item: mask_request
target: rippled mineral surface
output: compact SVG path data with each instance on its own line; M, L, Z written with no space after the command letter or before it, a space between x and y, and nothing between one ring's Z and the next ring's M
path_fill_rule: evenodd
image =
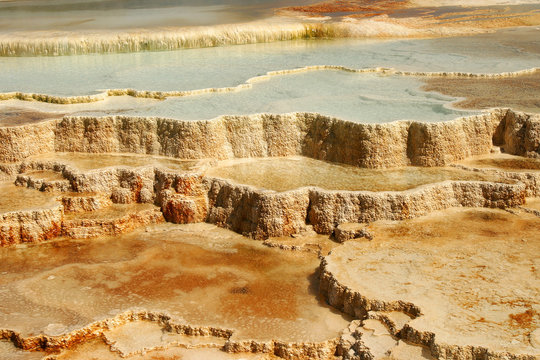
M536 0L338 0L181 0L0 0L0 360L157 359L508 360L540 359L540 2Z

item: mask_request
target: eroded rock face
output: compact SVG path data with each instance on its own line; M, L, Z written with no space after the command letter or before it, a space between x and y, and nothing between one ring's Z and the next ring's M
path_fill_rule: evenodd
M82 195L74 194L70 194L70 196L62 196L60 200L64 208L64 212L81 212L94 211L108 207L112 205L112 200L105 195L99 194Z
M276 192L233 183L227 180L207 177L196 173L180 174L150 167L143 167L138 169L110 168L81 174L65 171L76 186L100 195L65 196L60 199L68 212L87 211L96 211L111 204L154 203L160 207L166 220L175 223L210 222L258 239L291 235L305 231L308 225L312 225L315 231L322 234L332 234L338 225L346 222L365 223L381 219L399 220L417 217L435 210L458 206L504 208L522 205L528 192L528 186L520 182L513 184L494 183L485 181L448 181L426 185L406 191L382 192L356 191L330 191L312 187L282 192ZM35 182L26 181L27 187Z
M334 235L334 239L338 242L342 243L352 239L364 238L368 240L372 240L373 236L366 228L366 224L354 223L345 223L338 225L335 229Z
M439 123L399 122L380 124L366 124L354 123L311 113L298 113L279 115L224 116L210 121L182 121L158 118L114 117L72 117L31 125L1 128L6 142L1 152L3 161L8 162L20 161L29 155L54 151L101 153L108 152L123 152L143 154L158 154L178 158L194 159L210 157L220 159L240 157L257 157L299 155L371 168L395 167L408 165L439 166L473 155L488 153L492 146L492 138L496 134L496 142L506 143L507 152L522 155L533 156L538 152L539 136L537 119L524 114L506 110L493 110L491 113ZM28 143L40 143L39 148L28 147Z
M4 148L4 160L13 161L30 156L30 149L22 147L25 130L32 141L34 135L52 144L35 148L34 153L51 150L93 153L122 152L164 155L183 158L213 157L219 159L239 157L301 155L370 168L393 167L413 165L432 166L443 165L478 154L488 154L495 143L512 153L535 157L540 143L536 117L507 110L495 110L490 113L443 123L396 122L385 124L359 124L307 113L279 115L228 116L209 121L181 121L153 118L109 117L98 118L72 117L31 125L1 129L8 140L22 145ZM332 234L338 225L346 222L363 223L384 219L396 220L417 217L433 211L458 206L504 208L523 204L525 196L537 195L539 182L535 174L500 174L509 184L468 181L446 181L399 192L331 191L314 188L305 188L282 192L267 191L221 179L203 176L203 172L180 173L150 166L130 167L115 166L83 172L59 162L31 160L4 166L7 176L29 171L53 171L61 176L61 180L42 179L23 174L17 177L17 185L42 190L100 194L104 199L91 198L63 199L66 211L95 210L106 204L153 203L160 207L166 220L177 223L210 222L259 239L297 234L311 225L317 233ZM20 236L7 236L5 243L19 242Z
M54 130L56 126L56 121L49 121L36 124L13 127L4 127L0 128L0 137L2 140L0 143L0 162L14 162L19 161L31 155L54 151L55 137Z
M502 122L506 122L507 116L505 113L499 111L493 113L489 116L483 115L465 119L460 119L449 122L441 123L425 123L413 122L409 129L409 133L407 150L411 164L421 166L440 166L475 155L488 153L493 146L492 137L498 125Z
M516 113L509 111L507 115L498 130L495 139L496 145L500 145L504 147L505 152L516 155L540 158L540 115L537 114L531 115L520 113Z
M459 206L498 207L502 208L515 206L525 203L525 186L521 184L516 185L466 181L446 181L446 182L423 186L419 188L400 192L383 192L379 193L365 192L339 192L316 189L311 192L311 204L309 212L309 221L318 233L331 234L338 224L351 222L370 222L382 219L399 220L417 217L436 210Z
M100 236L105 236L118 235L129 232L137 228L153 224L164 222L163 214L157 208L127 210L124 214L109 214L105 211L103 218L85 218L84 215L72 218L65 218L62 223L62 234L72 238L90 238Z
M63 214L63 206L54 206L50 208L35 210L24 210L5 213L0 215L0 246L7 246L27 242L32 243L42 242L61 235L61 229Z
M429 321L431 313L422 296L379 297L348 284L348 277L335 270L335 262L344 261L347 265L357 257L347 258L349 249L358 251L356 238L365 237L371 240L360 243L378 245L380 232L372 230L382 220L391 221L413 219L444 209L469 207L502 209L519 207L511 212L518 212L526 197L540 194L538 173L470 168L495 174L489 181L463 181L451 180L424 185L406 191L332 191L310 186L282 192L266 190L205 175L204 169L173 171L157 165L127 166L110 166L83 171L59 162L34 160L15 162L16 156L28 157L24 149L15 147L9 164L2 165L3 172L18 185L58 195L59 204L39 210L26 210L1 214L0 222L0 245L6 246L23 242L38 242L62 235L72 238L87 238L108 235L118 235L165 220L174 223L209 222L257 239L305 234L333 234L338 241L347 242L321 261L320 289L331 305L358 319L375 319L387 328L387 338L392 353L402 351L405 342L419 345L413 350L419 353L429 348L430 355L444 359L533 359L528 355L517 355L513 348L505 352L482 345L455 342L451 336L440 336L442 330ZM100 118L70 118L48 123L53 134L54 150L92 153L121 152L165 155L184 158L213 157L219 159L239 157L301 155L370 168L398 167L411 165L438 166L490 152L494 144L499 144L508 152L534 157L538 149L537 119L524 114L501 110L484 115L437 124L405 122L377 125L354 124L313 114L265 115L223 118L204 122L183 122L165 119L112 117ZM27 336L12 330L0 330L0 337L7 338L23 349L61 349L101 335L116 322L151 320L179 333L183 331L220 337L223 351L263 353L290 359L302 358L329 359L337 353L344 358L374 358L376 353L364 342L371 329L368 322L351 324L350 331L339 338L301 342L268 339L256 340L232 337L232 331L222 327L199 327L174 325L162 313L138 312L91 324L60 336L51 335ZM302 240L297 243L266 242L262 245L324 255L323 246ZM243 296L256 288L241 284L225 290L226 296ZM209 280L195 276L192 284L179 277L175 285L188 287L187 293ZM535 307L509 318L521 319L521 314L536 316ZM442 234L445 230L419 226L430 234ZM346 275L361 267L344 265ZM38 278L32 287L51 285ZM162 260L167 259L159 252L153 255ZM156 301L165 296L156 290ZM164 283L171 279L153 279ZM388 313L399 313L398 319ZM363 223L350 227L347 223ZM115 206L128 210L116 211ZM381 256L391 257L391 251ZM424 264L422 260L410 264ZM489 235L492 229L483 229ZM171 263L173 270L179 265ZM53 279L61 273L47 277Z
M308 189L302 189L280 193L256 189L248 186L232 184L228 181L219 179L210 179L211 185L208 195L210 208L207 221L259 239L271 236L282 236L297 233L306 229L306 218L310 200Z

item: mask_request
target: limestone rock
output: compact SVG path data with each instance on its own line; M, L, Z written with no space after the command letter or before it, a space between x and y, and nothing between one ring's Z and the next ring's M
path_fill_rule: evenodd
M61 235L61 228L63 213L63 207L59 205L51 208L25 211L18 211L0 214L0 246L5 246L28 242L32 243L44 241L55 237Z
M61 201L64 208L64 212L75 212L94 211L105 208L112 205L112 201L110 198L100 194L84 194L84 193L80 195L76 194L72 194L65 196L61 196Z
M334 235L335 240L341 243L353 239L361 238L365 238L370 241L374 236L366 229L366 224L352 223L344 223L337 226L335 230Z
M62 234L74 238L88 238L100 236L117 235L128 232L136 228L152 224L159 223L164 221L163 216L158 208L131 212L119 217L109 217L106 219L85 219L84 215L79 218L65 219L62 223Z

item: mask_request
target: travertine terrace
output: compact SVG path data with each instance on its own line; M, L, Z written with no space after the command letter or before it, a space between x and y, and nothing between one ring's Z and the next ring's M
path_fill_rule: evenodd
M400 122L378 125L355 124L314 114L262 115L243 117L225 117L205 122L184 122L166 119L117 117L94 118L70 117L17 127L5 127L1 129L4 140L0 154L5 163L2 167L6 177L16 177L15 183L35 189L82 193L74 199L67 196L64 201L74 208L101 203L93 193L110 198L115 204L152 203L162 208L165 219L177 223L208 221L256 238L296 234L310 225L319 233L332 234L336 226L345 222L367 222L379 219L403 219L423 215L433 210L457 206L512 207L523 204L525 196L537 196L539 191L536 174L529 177L506 175L502 181L453 181L431 184L400 192L337 192L310 187L284 192L264 191L222 179L205 176L204 168L212 165L210 161L202 161L200 171L181 172L168 170L162 166L112 167L85 172L53 160L33 160L32 156L55 152L110 153L127 153L157 155L183 159L226 159L248 157L303 156L368 168L385 168L409 166L445 166L472 156L486 154L499 145L508 154L537 157L539 120L534 116L507 110L497 110L487 114L443 123ZM24 230L17 221L3 228L3 242L7 244L44 239L60 233L62 208L58 206L33 214L38 221L32 228L38 232ZM58 178L48 178L31 170L45 170L58 173ZM22 214L8 214L9 219L17 219Z
M257 0L106 0L0 0L0 359L72 360L309 359L348 360L540 360L540 0L403 0Z
M0 128L2 168L5 192L30 199L24 208L3 211L0 229L2 245L8 250L23 244L57 241L56 239L111 239L133 232L131 239L162 232L159 223L211 223L257 240L279 252L327 255L329 236L344 243L323 258L320 271L322 297L354 320L370 318L388 331L383 339L388 353L454 359L500 358L531 359L538 355L536 328L538 321L536 264L539 223L534 198L539 196L540 120L538 116L500 108L481 115L440 123L398 122L375 125L352 123L311 113L299 113L280 115L226 116L209 121L189 122L161 118L105 117L68 117ZM37 325L28 320L2 330L2 337L22 349L52 352L48 357L61 359L65 351L97 337L113 345L114 332L129 331L129 323L153 322L157 330L171 333L171 340L146 346L137 343L110 346L123 356L174 348L218 348L230 353L249 352L288 358L379 357L381 342L370 347L370 322L332 320L337 327L332 334L294 339L284 328L270 338L258 338L255 328L221 319L196 318L173 321L169 297L159 297L152 303L140 303L138 311L119 303L109 319L97 305L85 317L102 319L96 322L52 319ZM515 241L528 247L514 272L530 271L533 276L526 285L512 280L499 286L514 295L496 294L502 307L497 315L475 311L493 339L481 336L479 340L448 334L466 329L474 333L477 320L458 312L468 309L464 298L443 306L454 320L445 320L438 296L453 297L451 292L431 293L435 301L412 292L402 295L399 283L386 288L384 295L370 289L370 282L360 281L355 274L366 276L364 250L376 258L382 251L392 251L396 236L401 237L398 243L420 256L414 245L433 258L430 248L397 233L394 226L421 230L427 222L434 230L422 230L428 243L432 232L444 232L437 241L451 250L464 248L436 218L446 211L452 217L486 220L485 241L469 251L498 251L496 246L519 249L500 235L489 219L519 223ZM455 179L423 184L395 191L390 180L386 191L351 191L310 186L278 192L210 175L213 170L246 158L294 158L299 156L342 164L346 167L377 171L414 166L429 169L456 169ZM23 278L10 283L13 289L33 288L36 296L60 290L46 289ZM255 290L248 279L231 281L232 294L250 294ZM50 279L60 277L81 282L83 267L71 276L67 270L41 275ZM492 288L481 275L454 288ZM214 286L210 280L200 280L183 291ZM403 281L418 290L425 281L406 276ZM143 287L142 278L124 279L125 286ZM134 270L140 261L149 262L154 250L149 249L148 255L131 262ZM520 341L509 341L507 327L514 328ZM379 241L391 247L371 252L367 246L379 246ZM400 272L402 257L387 266ZM31 297L24 301L38 301L43 306L52 299ZM188 346L189 335L204 337ZM385 283L384 272L373 283ZM276 311L284 311L276 304L268 304ZM269 283L278 279L258 280L271 287ZM251 305L237 304L248 312ZM446 267L450 276L461 276ZM29 197L28 192L34 192L41 197ZM486 267L481 257L477 265ZM293 235L295 242L284 239Z

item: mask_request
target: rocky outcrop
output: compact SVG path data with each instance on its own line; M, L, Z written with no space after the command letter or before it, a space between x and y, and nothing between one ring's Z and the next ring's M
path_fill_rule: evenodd
M536 158L540 158L540 115L536 114L533 115L509 111L505 117L505 121L500 124L494 137L494 144L503 147L504 151L510 154Z
M23 243L36 243L48 240L60 235L63 215L63 207L58 205L43 209L27 210L16 211L0 214L0 246L8 246Z
M540 172L536 171L521 171L503 170L495 169L477 168L459 164L451 165L451 166L468 171L483 173L497 178L505 182L518 182L524 184L525 188L525 197L540 197Z
M337 339L333 339L316 343L312 342L298 342L298 343L273 340L267 341L261 341L251 340L239 341L229 340L224 347L224 351L232 353L263 353L272 354L280 358L287 359L333 359L337 345Z
M42 144L36 151L60 151L98 153L116 152L159 155L181 158L213 158L217 159L298 155L370 168L395 167L411 165L434 166L444 165L474 155L490 153L494 143L503 146L507 152L536 157L540 142L537 117L506 110L495 110L490 113L441 123L398 122L383 124L360 124L308 113L277 115L225 116L209 121L179 121L170 119L121 117L70 117L38 124L0 129L8 143L20 145L2 148L5 161L15 161L36 153L23 146L26 131L31 138L49 139L49 148ZM305 230L310 224L317 233L332 234L338 225L349 222L361 223L384 219L398 220L420 216L435 210L456 206L511 207L523 204L525 196L538 195L538 178L527 175L508 175L502 178L509 182L516 180L524 184L504 184L484 182L448 181L401 192L368 192L328 191L316 188L305 188L284 192L267 191L193 173L180 174L149 166L136 168L112 167L85 172L81 172L67 165L54 162L24 161L19 164L3 165L10 174L32 170L51 170L61 173L65 180L55 181L40 181L26 175L18 175L17 184L44 190L56 190L99 194L115 203L154 203L160 207L166 220L177 223L208 221L258 239L291 235ZM69 209L91 209L101 206L94 200L65 200Z
M370 222L382 219L399 220L421 216L433 211L457 206L496 207L502 208L515 206L525 203L525 187L521 184L514 185L483 182L461 181L447 181L440 183L427 185L414 189L401 192L348 192L326 191L319 189L312 190L310 194L311 201L308 218L309 222L318 233L331 234L339 224L353 222L361 223Z
M405 121L381 124L364 124L350 122L311 113L296 113L279 115L263 114L244 116L225 116L205 121L185 121L147 117L142 118L121 116L105 117L68 117L32 125L0 128L0 135L5 141L0 149L0 161L9 162L20 161L31 155L54 151L100 153L117 152L159 155L189 159L212 158L218 159L298 155L370 168L386 168L410 165L431 166L441 166L470 156L489 153L493 144L503 146L508 153L529 156L538 156L540 140L539 121L537 117L506 110L494 110L489 113L445 122L433 123L411 122ZM37 148L28 145L39 144Z
M95 321L83 327L61 335L55 336L51 336L44 334L33 336L26 336L13 330L5 329L0 329L0 339L10 340L18 347L25 350L44 351L56 351L67 348L102 335L104 331L114 328L133 321L151 321L160 324L165 330L192 336L205 336L209 335L215 337L228 338L232 336L233 330L219 328L210 326L194 326L173 320L169 314L140 310L138 311L127 311L119 314L113 317Z
M353 239L364 238L368 240L372 240L373 236L366 228L366 224L354 223L342 223L335 228L334 235L334 239L338 242L342 243Z
M62 223L62 234L76 239L81 238L88 238L100 236L111 236L118 235L129 232L137 228L165 221L162 214L158 209L148 209L145 210L129 212L121 216L117 217L112 216L105 219L100 219L84 218L84 215L77 218L65 219Z
M413 122L409 129L409 133L407 151L412 165L423 166L442 166L474 155L483 154L488 154L493 146L492 138L499 124L506 122L507 116L507 111L494 111L490 116L483 115L459 119L453 121L440 123L429 123Z
M271 191L258 190L249 186L237 185L225 180L208 180L211 184L208 195L209 205L207 221L256 238L263 238L285 236L301 232L310 224L317 233L332 234L339 224L351 222L370 222L381 219L398 220L420 216L435 210L458 206L506 208L518 206L525 202L525 186L521 184L507 184L465 181L449 181L427 185L414 189L401 192L329 191L317 188L306 188L278 193Z
M327 271L328 261L323 257L320 267L320 276L319 291L327 300L330 305L349 315L359 319L366 319L368 311L382 311L386 312L393 311L399 311L409 315L414 318L421 314L421 309L414 304L401 301L390 302L386 302L368 298L357 292L339 283L339 282L330 271Z
M156 169L155 184L154 188L156 193L156 202L161 208L164 216L167 221L175 223L205 222L208 212L207 184L203 182L203 175L192 173L182 174Z
M478 210L453 211L440 213L438 223L431 216L420 222L391 224L384 222L369 227L376 233L372 243L350 242L335 248L320 261L320 292L330 305L360 320L379 319L395 339L423 347L427 353L437 359L460 360L500 360L504 359L521 360L538 359L538 350L529 339L529 333L536 328L534 322L515 327L508 319L511 312L517 312L517 303L525 309L536 301L534 286L528 293L520 292L524 287L517 279L523 276L528 282L529 266L523 265L523 275L517 269L519 265L512 271L521 275L511 278L503 277L497 270L505 267L504 262L515 263L509 255L514 248L517 254L523 253L534 259L534 251L519 247L522 243L535 238L538 222L532 216L527 219L526 231L509 233L507 229L515 229L515 225L503 222L496 226L489 214L503 214L502 212ZM372 358L352 355L365 353L362 336L344 336L337 350L347 359ZM452 214L471 214L480 211L489 219L485 221L482 230L475 231L470 227L479 226L478 218L472 218L468 221L461 217L454 224L469 230L466 240L453 230L443 233L452 227ZM502 321L490 321L490 325L477 324L479 317L484 322L483 314ZM477 268L490 268L496 271L485 271L487 278L474 272ZM484 307L483 302L488 291L483 289L492 289L485 303L492 305ZM460 259L457 266L448 266L455 258ZM483 237L470 236L482 233L489 229ZM503 246L499 248L492 245L498 241ZM388 233L380 229L393 228ZM509 220L516 216L507 214ZM498 260L494 254L502 254ZM455 240L455 244L445 247ZM346 356L351 348L351 356ZM430 248L424 253L420 250Z
M309 203L309 189L302 189L280 193L264 190L258 190L249 186L233 184L229 181L220 179L210 179L210 187L208 195L210 208L208 214L207 221L230 229L234 231L260 239L272 236L278 237L294 234L306 229L306 220Z
M112 205L112 200L108 197L102 194L73 193L67 195L60 198L65 213L74 212L83 212L94 211L108 207Z
M329 263L323 257L320 268L320 292L327 300L330 305L346 313L359 319L367 319L372 312L384 312L397 311L407 314L413 319L422 315L421 309L414 304L402 301L387 302L369 298L354 290L340 283L332 273L327 268ZM387 327L393 335L409 343L426 347L433 356L438 359L457 360L491 359L496 360L533 360L537 358L533 355L495 352L481 346L461 346L437 343L434 332L416 330L407 323L398 331L392 331L392 326ZM363 353L366 349L359 349L358 346L362 347L361 341L350 339L356 343L351 346L338 345L338 351L342 352L352 346L359 353Z
M24 162L17 166L19 172L24 172L32 170L48 170L56 172L64 178L63 180L44 180L32 174L22 174L17 176L14 184L42 191L52 191L100 194L102 197L111 198L114 203L151 203L154 199L154 182L155 170L153 166L141 167L135 169L121 166L105 168L92 171L82 172L68 165L50 161L30 161Z
M522 183L511 184L470 181L448 181L426 185L411 190L379 192L359 191L330 191L312 187L283 192L277 192L234 183L228 180L208 177L195 173L176 173L152 167L133 169L118 167L83 173L74 173L64 170L74 187L84 191L80 197L62 197L69 211L85 211L101 207L111 202L123 204L136 203L155 203L160 208L166 221L177 223L209 222L257 239L263 239L298 234L311 225L317 233L332 234L341 223L366 223L381 219L400 220L421 216L433 211L458 206L506 208L522 205L527 194L527 185ZM77 229L103 227L107 229L106 233L115 233L115 223L87 222L68 225ZM101 194L99 198L84 195L87 190ZM65 231L71 237L76 233Z
M185 323L180 319L173 318L169 314L140 310L138 311L127 311L119 314L114 317L93 322L79 329L58 336L40 335L26 337L19 333L8 329L0 329L0 339L10 340L18 347L25 350L54 351L69 348L77 344L103 335L105 331L119 327L130 322L141 321L150 321L158 324L166 331L193 337L202 336L210 336L225 339L225 345L220 349L229 353L255 353L272 354L285 359L332 359L336 349L338 340L334 339L318 342L290 342L275 340L262 341L258 340L245 340L233 339L236 331L212 326L196 326ZM55 359L54 355L46 359Z
M29 156L46 153L54 151L55 136L54 131L56 125L56 121L48 121L40 123L15 127L0 127L0 153L0 162L15 162L20 161Z
M367 168L387 168L405 166L410 163L407 152L407 142L409 130L411 123L403 121L381 124L362 124L350 122L319 116L314 118L306 116L302 119L305 124L307 131L302 142L301 155L323 160L344 163Z
M18 186L22 186L41 191L61 191L65 192L71 190L71 184L66 180L49 180L43 179L30 175L22 175L18 175L14 183Z

